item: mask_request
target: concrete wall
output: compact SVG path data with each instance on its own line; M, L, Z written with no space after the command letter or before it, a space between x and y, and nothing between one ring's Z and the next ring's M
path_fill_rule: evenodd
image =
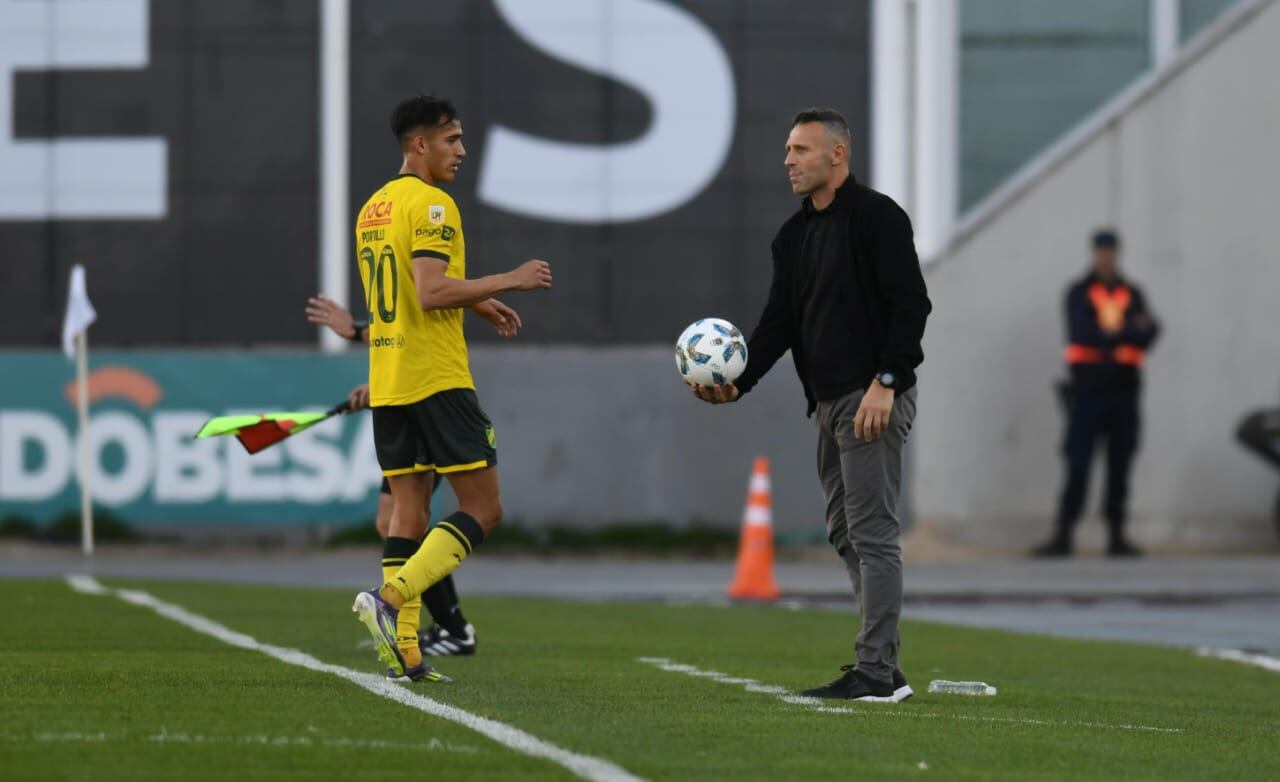
M1246 410L1280 403L1280 320L1275 303L1280 287L1280 164L1280 94L1272 83L1280 69L1280 5L1271 2L1091 137L957 245L927 275L935 308L926 339L918 429L915 498L918 513L960 539L1024 543L1047 533L1059 490L1061 423L1050 382L1063 375L1063 286L1086 271L1088 235L1097 226L1115 225L1124 237L1123 268L1146 290L1165 331L1148 362L1143 447L1134 473L1132 503L1135 536L1144 542L1193 543L1275 540L1269 519L1278 478L1234 443L1233 429ZM1089 508L1098 507L1099 475L1094 478Z
M598 349L581 347L507 347L482 344L471 349L472 366L480 397L497 430L504 500L509 518L534 523L594 524L655 519L681 524L696 520L736 526L740 521L753 459L760 454L771 458L776 524L782 533L823 535L823 506L815 465L816 433L806 416L804 395L788 356L737 405L710 406L694 398L677 374L670 346Z

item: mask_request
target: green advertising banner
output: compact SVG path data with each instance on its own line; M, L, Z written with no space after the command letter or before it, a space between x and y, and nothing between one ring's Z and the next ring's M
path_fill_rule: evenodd
M203 352L102 352L90 353L90 485L95 504L134 524L218 523L252 525L345 524L372 518L381 479L374 452L369 412L334 417L251 457L233 437L192 438L210 416L280 411L323 411L342 401L367 376L367 358L361 351L340 355L294 352ZM17 516L41 523L78 508L76 399L73 363L58 352L0 351L0 517Z

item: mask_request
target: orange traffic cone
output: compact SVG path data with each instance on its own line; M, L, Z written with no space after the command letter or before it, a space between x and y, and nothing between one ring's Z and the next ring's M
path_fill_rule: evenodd
M728 590L729 597L736 599L771 600L775 599L780 595L773 574L774 547L772 530L771 493L768 462L765 457L758 457L754 464L744 516L734 579Z

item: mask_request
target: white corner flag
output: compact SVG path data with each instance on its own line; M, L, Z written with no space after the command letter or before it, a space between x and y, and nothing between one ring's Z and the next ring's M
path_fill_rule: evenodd
M84 267L78 264L73 267L70 278L69 293L62 333L62 343L64 352L69 359L76 356L76 338L84 332L96 319L96 312L87 295L86 277Z
M62 333L63 349L68 358L74 358L76 362L79 467L78 474L81 493L82 547L85 556L92 555L94 546L93 535L92 505L89 481L89 472L91 456L91 445L89 436L87 334L88 328L96 319L96 313L87 295L86 277L84 267L78 264L73 267L70 279L68 300Z

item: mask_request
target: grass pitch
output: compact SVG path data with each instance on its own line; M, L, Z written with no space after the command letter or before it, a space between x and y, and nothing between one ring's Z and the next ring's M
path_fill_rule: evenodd
M467 599L463 607L479 629L480 655L439 662L454 683L412 686L430 698L506 723L573 752L601 758L649 780L966 779L1280 779L1280 675L1171 649L1044 638L910 622L903 629L905 669L918 695L901 706L856 706L856 713L825 713L747 688L637 662L655 657L797 691L833 679L850 657L855 618L848 614L775 608L573 603L518 599ZM562 766L522 754L464 727L387 700L331 674L292 667L256 651L237 649L116 597L79 595L62 582L0 582L0 778L6 780L337 779L534 780L575 778ZM267 643L300 650L329 663L377 673L363 629L349 612L352 591L275 589L197 584L109 584L140 589ZM1001 689L995 698L930 695L924 691L933 678L988 680Z

